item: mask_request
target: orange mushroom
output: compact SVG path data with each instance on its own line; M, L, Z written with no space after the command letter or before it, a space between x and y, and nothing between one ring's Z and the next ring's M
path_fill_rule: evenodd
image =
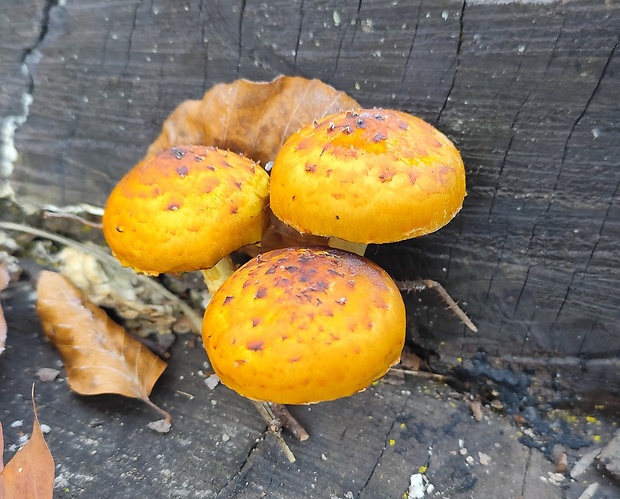
M448 138L428 123L404 112L380 109L363 109L332 114L301 129L287 140L276 157L271 172L270 207L277 217L303 234L311 234L335 238L329 245L343 247L363 254L367 244L394 242L430 233L448 223L460 211L465 194L465 170L459 152ZM348 245L338 240L356 244Z
M205 346L214 370L225 385L250 399L285 404L304 404L330 400L351 395L364 389L387 372L390 367L399 361L405 338L405 307L399 290L386 272L361 256L331 248L291 248L271 251L260 255L238 269L213 296L204 315L203 336Z
M205 146L186 146L172 148L138 164L120 181L109 196L103 216L103 233L113 252L123 265L132 267L138 272L151 275L209 269L204 271L208 287L212 293L234 269L229 254L242 246L260 241L268 218L267 211L269 179L265 170L251 160L231 152Z

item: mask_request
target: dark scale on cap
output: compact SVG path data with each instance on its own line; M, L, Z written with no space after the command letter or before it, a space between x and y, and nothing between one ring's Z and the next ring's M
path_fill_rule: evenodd
M208 164L207 166L206 164L206 168L212 171L216 171L216 168L212 165Z
M316 171L316 166L318 165L314 164L306 163L305 167L305 171L312 173Z
M178 174L181 178L185 178L188 175L189 171L187 167L185 166L181 166L176 169L176 170Z
M328 272L332 274L340 277L344 277L344 274L343 274L339 272L334 269L330 268L328 268Z
M235 181L234 184L240 191L242 188L242 183L238 181Z
M252 326L255 327L263 322L261 318L253 318L252 321Z
M342 298L335 300L336 303L340 305L345 305L347 300L346 301L346 297L342 297Z
M187 152L181 149L175 148L174 147L173 151L175 158L178 160L182 159L185 155L186 153Z
M403 129L404 130L408 130L409 128L409 127L405 122L401 121L399 121L398 124L399 128Z
M231 302L231 301L236 297L228 295L230 296L226 296L223 302L223 305L225 305Z
M178 210L180 205L177 203L173 203L169 205L168 205L166 209L169 211L176 211Z
M246 345L249 350L254 351L262 351L264 346L264 341L260 340L250 340Z
M373 139L375 142L379 142L382 140L388 139L386 138L388 137L384 134L380 132L378 132L373 138Z
M263 297L265 297L267 293L267 289L264 287L259 287L255 295L255 299L265 298Z
M200 162L204 161L205 158L202 156L195 155L194 158L194 159L196 162Z
M116 230L117 232L121 233L125 230L122 227L118 226L117 225Z
M316 257L312 254L307 252L303 252L305 253L300 254L298 258L298 260L301 264L302 263L308 262L314 259Z
M366 123L364 119L362 118L358 118L356 122L356 127L359 128L364 128L366 127Z

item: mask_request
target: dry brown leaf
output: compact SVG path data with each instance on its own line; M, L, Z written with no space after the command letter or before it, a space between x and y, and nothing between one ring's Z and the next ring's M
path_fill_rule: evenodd
M0 353L4 352L7 332L7 326L2 307L0 302ZM9 283L9 274L5 262L0 265L0 292L7 287Z
M161 151L179 145L210 145L240 153L264 165L273 159L285 140L302 127L317 119L338 111L361 107L354 99L317 80L309 80L299 77L281 76L270 82L253 82L241 79L228 84L218 84L205 93L202 100L188 100L180 104L163 125L161 134L149 148L145 158L149 158Z
M13 457L2 470L3 439L2 428L0 424L0 499L49 499L53 498L54 476L55 467L53 458L42 434L35 405L34 410L34 420L31 438Z
M403 350L401 354L401 359L400 363L403 368L415 371L419 371L422 359L414 352L410 348L406 346Z
M105 312L93 303L76 287L61 275L53 272L43 271L40 276L37 289L38 293L37 307L46 336L53 342L60 352L65 364L69 386L77 393L85 395L112 393L143 400L170 420L170 416L151 402L148 397L155 383L166 367L166 363L156 356L138 341L130 337L124 329L109 318Z

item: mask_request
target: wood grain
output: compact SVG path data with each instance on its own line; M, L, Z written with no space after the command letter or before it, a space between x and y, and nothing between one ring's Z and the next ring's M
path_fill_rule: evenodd
M15 144L19 152L11 182L20 199L62 205L86 201L102 205L114 184L144 153L166 116L184 99L199 97L215 84L240 77L262 80L286 73L320 79L351 95L365 106L381 105L412 112L436 125L460 147L468 173L468 196L459 217L435 235L396 245L373 248L368 253L400 280L420 276L440 281L468 311L480 329L476 335L467 331L428 293L409 297L412 339L450 363L484 348L493 358L563 358L570 365L594 366L617 359L620 346L618 299L620 248L620 171L615 162L620 153L618 108L620 4L603 0L535 3L440 0L436 2L386 0L347 2L229 0L125 2L15 2L10 12L12 30L0 30L0 46L9 53L0 91L0 111L5 118L20 111L15 99L24 92L34 99L23 124L16 129ZM19 73L20 62L29 49L28 72L33 81ZM618 389L618 376L609 372L606 383Z

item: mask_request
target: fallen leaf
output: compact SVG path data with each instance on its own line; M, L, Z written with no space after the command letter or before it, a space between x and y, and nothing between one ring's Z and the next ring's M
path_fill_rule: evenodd
M403 350L401 354L401 359L400 363L404 368L409 370L416 371L420 370L420 367L422 359L408 347L406 346Z
M82 395L91 395L109 393L118 394L143 400L170 420L170 415L151 402L148 397L155 383L166 367L166 363L161 360L138 341L130 337L124 329L109 318L105 312L93 303L76 287L61 275L54 272L43 271L40 276L37 289L38 295L37 309L46 335L58 348L65 364L68 382L71 389Z
M53 498L54 476L55 467L53 458L43 436L38 419L36 408L33 399L34 417L32 435L28 442L16 453L3 470L3 439L2 428L0 424L0 499L49 499Z
M178 145L210 145L240 153L264 165L275 158L277 152L288 137L314 120L342 110L360 108L359 104L353 99L318 80L310 80L300 77L281 76L270 82L256 82L240 79L228 84L218 84L205 93L202 100L188 100L180 104L164 123L161 134L149 148L145 159L153 156L159 152Z
M0 302L0 353L4 352L7 332L7 326L2 307ZM2 263L0 266L0 292L7 287L9 282L9 276L6 264Z

